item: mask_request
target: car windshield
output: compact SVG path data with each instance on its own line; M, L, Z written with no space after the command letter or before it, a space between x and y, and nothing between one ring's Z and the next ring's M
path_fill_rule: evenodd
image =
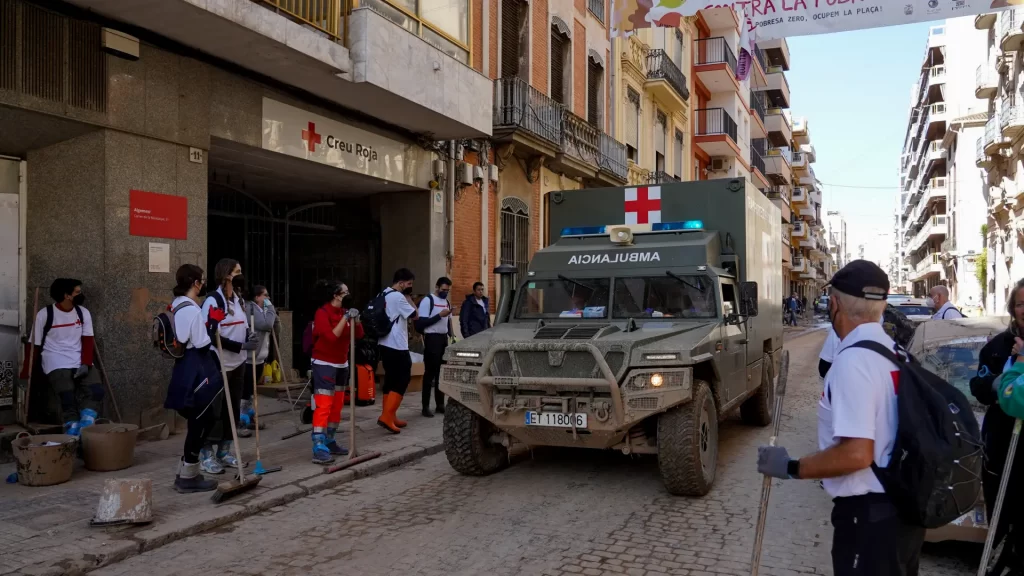
M976 410L983 411L984 407L979 404L970 392L969 382L977 373L979 362L979 355L982 348L988 341L988 336L969 336L926 344L924 357L919 359L923 367L952 384L965 394Z
M932 316L932 311L929 307L921 305L922 306L910 305L902 305L895 307L899 312L907 316Z
M648 277L628 277L616 279L613 303L613 316L617 318L716 318L718 314L715 295L718 287L706 276L675 276L667 275Z
M607 318L607 309L610 281L606 278L569 278L564 276L556 279L538 279L527 282L519 297L516 317L524 319L555 318Z

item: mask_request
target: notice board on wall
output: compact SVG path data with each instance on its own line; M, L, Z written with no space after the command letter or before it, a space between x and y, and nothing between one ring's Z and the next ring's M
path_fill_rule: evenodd
M165 238L183 240L187 239L187 229L188 199L184 197L136 190L131 190L129 201L129 234L135 236Z

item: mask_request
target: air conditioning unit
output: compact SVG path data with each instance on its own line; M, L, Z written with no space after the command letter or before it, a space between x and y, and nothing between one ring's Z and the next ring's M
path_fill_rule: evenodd
M725 157L712 157L710 160L709 171L715 172L719 172L728 171L729 167L729 159Z

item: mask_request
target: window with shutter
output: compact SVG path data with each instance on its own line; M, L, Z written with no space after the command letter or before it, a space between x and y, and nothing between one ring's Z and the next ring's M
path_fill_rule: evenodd
M682 31L678 29L675 29L675 33L674 60L675 64L681 69L684 69L683 61L684 36Z
M588 117L588 123L595 127L600 129L601 111L600 104L602 100L600 97L603 77L603 70L600 65L588 59L588 107L587 111Z
M501 35L501 78L508 78L520 76L525 77L528 40L527 36L528 32L527 24L528 6L521 0L502 0Z
M683 178L683 151L684 141L682 132L676 129L675 134L676 157L675 166L675 177L681 181Z
M639 159L638 151L640 124L640 97L638 93L631 88L627 88L627 96L625 120L626 126L627 157L635 163L638 163Z
M565 80L565 50L568 43L566 38L559 32L552 27L551 35L550 56L550 70L551 84L550 95L553 100L564 105L567 101L565 90L566 85Z
M655 124L655 170L659 172L666 172L665 157L666 159L666 142L667 136L666 131L667 117L660 111L656 111Z

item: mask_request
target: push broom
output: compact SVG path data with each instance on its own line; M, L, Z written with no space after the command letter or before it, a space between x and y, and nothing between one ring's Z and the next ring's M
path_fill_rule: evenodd
M259 423L258 392L258 383L256 367L256 357L257 353L254 349L252 353L253 400L256 448L256 462L253 473L257 476L260 476L271 473L280 471L284 468L280 466L266 468L263 465L261 459L259 431L260 429ZM250 329L255 333L254 315L250 313Z
M237 479L220 482L212 497L213 502L218 503L255 487L260 483L262 476L258 475L246 477L243 467L240 446L238 439L233 406L230 394L227 372L222 361L219 363L222 374L225 397L237 463L238 475ZM219 357L223 359L223 349L219 328L215 335Z
M755 529L755 540L751 558L751 576L757 576L759 572L762 547L772 481L771 477L765 475L763 479L761 498L757 523ZM782 357L780 373L775 392L775 404L773 408L774 430L769 442L769 446L775 446L780 430L782 415L782 405L788 379L789 361L789 351L785 350Z

